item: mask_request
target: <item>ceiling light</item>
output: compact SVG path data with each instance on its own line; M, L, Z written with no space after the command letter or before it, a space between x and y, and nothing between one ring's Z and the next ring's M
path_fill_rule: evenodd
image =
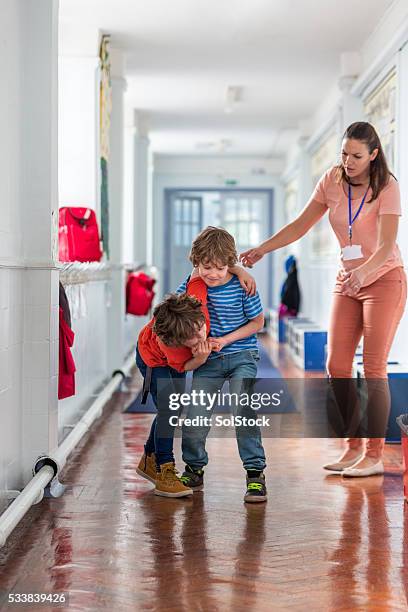
M222 153L231 148L232 146L232 141L229 139L223 138L225 139L220 139L218 145L218 152Z
M197 142L195 145L196 149L201 150L206 150L215 148L217 145L218 144L214 141L200 141L202 142Z
M225 99L224 112L228 114L233 112L234 108L236 104L242 101L243 87L241 86L228 86L226 90Z
M211 141L202 141L196 142L195 147L197 150L206 151L212 150L213 151L217 151L218 153L222 153L231 148L233 143L230 139L224 138L220 138L222 139Z

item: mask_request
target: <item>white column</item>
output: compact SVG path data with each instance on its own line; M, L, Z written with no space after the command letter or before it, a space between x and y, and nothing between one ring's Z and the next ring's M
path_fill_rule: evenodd
M21 395L22 403L22 436L23 478L26 482L30 477L34 459L40 454L50 452L57 444L58 407L57 398L58 337L58 273L53 267L57 258L58 157L58 110L57 103L58 65L58 0L17 0L21 19L21 50L23 60L21 74L21 123L15 135L19 139L22 153L21 166L21 180L15 188L20 190L20 200L23 240L21 251L27 269L24 273L23 282L24 324L23 330Z
M401 198L403 214L400 220L399 244L406 267L408 263L408 219L405 211L407 206L405 204L408 200L408 114L407 110L408 106L408 45L405 45L398 54L398 84L397 93L398 97L397 106L397 145L398 149L396 157L398 163L396 170L401 192Z
M150 143L144 118L139 113L135 112L133 137L134 147L134 181L133 185L134 201L134 254L135 260L141 263L146 263L148 258L148 191L149 169L149 147Z
M339 120L340 138L347 127L354 122L364 120L362 99L351 94L351 89L356 80L361 68L361 58L359 54L354 52L346 52L341 54L340 58L341 70L341 74L338 85L341 93L340 100L340 111Z
M87 206L96 211L99 219L100 193L100 183L99 124L99 56L60 56L59 61L59 201L59 206Z
M108 366L112 371L121 367L125 356L124 339L125 311L125 274L122 266L123 262L123 237L124 197L124 95L126 88L126 81L123 76L124 68L124 59L121 50L111 48L111 56L112 109L110 131L110 154L108 170L109 208L109 239L110 261L113 265L111 285L111 300L109 312L108 335Z
M396 175L400 186L402 209L402 215L400 219L398 237L398 243L406 269L408 262L408 220L406 212L406 203L408 199L408 114L406 109L408 108L408 45L405 45L399 52L397 58L398 77L397 96L397 153L396 157L397 161ZM408 344L408 310L407 308L397 331L397 334L390 353L390 359L395 359L405 364L408 362L406 348Z
M124 206L123 202L124 196L124 94L126 90L126 81L123 75L123 54L117 49L111 48L111 55L112 109L110 131L110 154L108 174L109 188L109 212L110 260L114 263L122 263L123 217Z
M312 234L309 232L300 242L290 246L290 249L296 257L298 262L298 267L299 281L302 294L301 309L303 315L310 316L313 310L314 296L308 281L312 276L310 272L313 267L312 256ZM309 132L307 128L303 128L301 136L298 141L299 150L298 165L299 169L298 174L298 212L300 212L309 200L313 189L311 171L311 157L306 147L309 137Z
M298 212L303 209L310 197L312 192L311 161L310 153L307 151L306 146L309 138L308 134L300 137L298 142L299 146L299 158L298 156L299 176L298 207L297 208Z

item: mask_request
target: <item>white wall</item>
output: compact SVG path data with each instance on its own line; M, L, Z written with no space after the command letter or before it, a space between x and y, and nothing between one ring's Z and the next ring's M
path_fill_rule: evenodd
M0 269L0 413L0 491L21 485L22 458L21 453L21 437L23 413L23 408L21 398L22 391L21 382L23 334L24 324L23 281L24 272L19 270ZM0 184L2 171L0 168Z
M100 191L99 170L99 143L98 139L99 125L99 59L95 57L59 57L59 143L58 158L59 180L59 206L84 206L94 209L99 214Z
M407 145L408 141L408 42L399 54L399 72L400 76L399 89L398 148L399 148L398 155L399 164L398 173L398 178L400 186L402 207L403 214L400 221L398 241L406 271L408 271L408 149ZM392 350L392 357L402 362L408 362L408 358L406 348L408 345L408 309L406 309L405 314L400 324Z
M0 21L2 25L2 52L0 56L0 69L3 76L3 94L0 98L0 345L0 497L3 490L22 486L30 477L33 460L40 452L48 452L56 442L57 432L56 369L57 365L58 315L57 273L53 269L56 250L57 164L57 1L45 0L39 4L32 0L4 0L0 5Z
M139 219L135 219L134 208L134 175L135 169L134 165L135 161L134 140L133 127L126 127L124 137L124 201L123 222L122 233L123 237L122 252L122 261L130 263L135 260L134 247L134 238L131 229Z
M12 0L7 0L0 5L0 14L2 26L2 52L0 56L0 67L3 77L4 92L0 99L0 130L1 134L0 153L0 203L1 207L0 222L0 260L4 265L9 262L23 259L22 237L23 219L19 188L22 178L22 152L20 146L21 120L24 102L21 96L21 85L20 74L23 68L23 59L21 50L24 45L23 36L21 29L21 6ZM10 270L2 273L4 282L1 284L0 303L4 309L8 303Z

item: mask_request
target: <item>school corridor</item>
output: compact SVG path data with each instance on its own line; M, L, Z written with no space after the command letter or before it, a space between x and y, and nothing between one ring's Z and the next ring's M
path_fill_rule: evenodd
M249 3L228 0L4 0L0 4L1 41L0 152L0 610L232 612L303 611L321 612L408 610L408 329L404 264L408 259L408 3L404 0L253 0ZM202 420L192 424L196 442L186 442L184 422L159 434L165 415L185 418L195 415L193 390L213 377L231 384L219 390L204 453ZM241 406L242 392L227 406L221 393L243 379L249 384L251 408ZM235 433L232 416L255 413L263 424L245 425L251 433ZM176 380L186 375L186 398L163 395ZM344 379L347 393L340 397L336 381ZM205 413L209 396L199 396Z

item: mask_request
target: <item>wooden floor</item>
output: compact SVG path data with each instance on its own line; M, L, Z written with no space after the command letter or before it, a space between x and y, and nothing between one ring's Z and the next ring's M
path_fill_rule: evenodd
M244 505L244 475L233 439L209 439L208 444L210 462L205 474L205 490L188 499L167 499L153 496L152 485L136 476L134 468L140 457L152 415L123 415L122 408L129 396L117 395L105 411L105 415L71 458L62 480L69 486L63 498L45 501L33 508L0 552L0 594L67 591L70 597L69 605L59 609L81 612L107 610L118 612L143 610L184 611L352 611L408 610L408 513L403 504L400 446L386 448L386 476L356 480L326 475L320 465L337 456L340 445L336 440L297 439L265 439L268 467L266 471L269 493L268 504ZM278 361L284 375L293 377L303 375L292 367L285 354L269 342L268 348ZM58 608L30 606L30 610L49 610ZM182 467L177 439L176 443L178 467ZM4 605L1 610L19 609Z

